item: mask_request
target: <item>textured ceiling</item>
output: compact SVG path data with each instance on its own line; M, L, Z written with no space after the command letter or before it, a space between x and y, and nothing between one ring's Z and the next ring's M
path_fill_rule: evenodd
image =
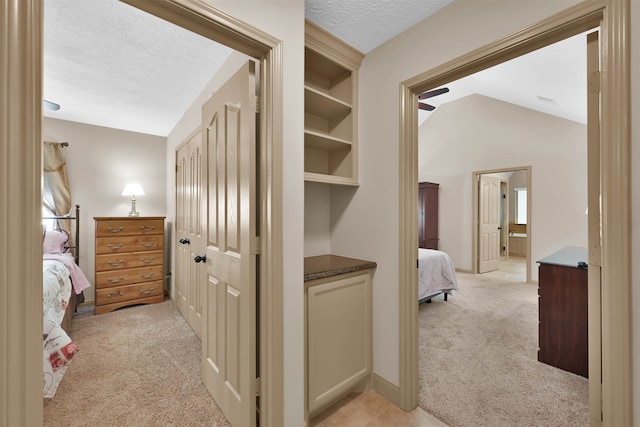
M115 0L46 0L44 4L44 68L43 91L44 99L60 104L62 108L56 112L45 111L45 115L61 119L163 136L168 134L229 55L230 49Z
M451 0L311 0L305 0L305 14L307 18L365 54L434 13L441 8L452 2Z
M44 99L60 104L59 111L44 110L44 116L72 121L162 136L167 136L193 101L231 53L229 49L115 0L45 0L44 20L44 72L43 87ZM436 106L464 96L476 93L580 122L586 123L586 82L583 38L560 43L447 85L452 90L447 94L429 99L429 103ZM451 0L305 0L307 18L364 53L369 52L448 4ZM420 111L420 121L426 120L430 113Z

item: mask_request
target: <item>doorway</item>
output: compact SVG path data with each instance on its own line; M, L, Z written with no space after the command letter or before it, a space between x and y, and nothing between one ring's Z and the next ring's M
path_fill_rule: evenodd
M629 186L628 175L630 167L627 161L622 161L630 152L629 113L628 30L625 25L629 3L617 4L602 1L577 5L526 29L402 83L400 141L400 206L416 206L417 167L414 154L417 141L417 108L418 94L453 80L521 55L592 28L600 26L605 42L601 47L602 67L598 75L600 83L602 138L609 142L601 147L603 167L599 174L601 184L603 241L608 242L603 248L602 279L602 301L610 301L602 305L601 317L590 319L590 337L595 335L599 338L599 327L593 325L602 325L602 339L609 344L602 347L602 365L592 367L602 374L602 393L600 393L600 375L590 375L590 417L592 421L609 425L626 424L631 419L630 344L630 308L622 302L630 297L629 225L630 205L626 198ZM416 305L417 283L412 266L415 256L417 218L412 209L402 210L399 229L404 230L400 237L400 283L405 285L400 287L400 335L407 338L401 342L400 379L401 405L406 411L417 406L417 309ZM600 303L590 306L600 314ZM625 295L614 297L613 292L621 292ZM627 102L613 102L619 97ZM615 354L609 348L617 348ZM622 151L625 156L615 155Z
M472 184L472 223L473 227L472 236L472 273L482 273L479 262L482 258L481 217L482 193L478 184L483 176L494 178L499 182L499 210L498 230L499 238L498 250L499 258L495 270L499 270L510 257L524 258L525 270L520 280L527 283L532 281L531 262L531 235L528 231L532 230L532 193L530 188L531 176L531 166L526 166L473 172ZM517 192L524 196L525 202L519 206L517 202ZM519 208L525 212L520 217L516 214Z
M283 122L282 67L282 42L220 11L202 3L185 5L162 1L129 1L133 6L260 60L263 93L259 101L262 114L258 124L260 139L264 141L257 156L263 167L260 172L260 203L264 211L259 219L261 232L260 246L261 344L261 425L282 425L284 421L283 371L282 288L282 158L283 128L278 124ZM29 83L2 95L3 106L12 105L11 113L4 109L3 123L13 123L9 128L13 138L5 147L25 145L19 150L9 149L7 161L17 165L8 172L15 180L17 187L7 197L12 206L21 206L25 215L17 215L12 226L21 236L11 236L16 254L38 253L36 242L41 241L41 232L38 228L41 206L39 195L41 168L40 164L42 53L42 3L38 1L11 2L2 12L11 11L14 19L3 31L7 39L15 40L3 61L3 75L10 81ZM8 376L7 390L12 389L11 397L2 393L2 407L9 410L3 414L11 424L41 425L42 421L42 359L38 352L42 313L41 298L42 293L39 258L30 256L17 258L10 268L7 277L20 278L26 285L16 295L15 301L6 302L4 311L15 316L16 323L23 326L12 328L6 340L7 348L21 349L6 353L11 366L21 366L14 375ZM21 25L30 21L37 25Z

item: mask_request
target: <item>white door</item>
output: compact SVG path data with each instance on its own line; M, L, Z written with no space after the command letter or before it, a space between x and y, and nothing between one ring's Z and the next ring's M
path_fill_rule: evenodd
M185 319L187 318L188 285L189 281L188 274L191 262L188 250L185 245L185 240L187 235L188 213L188 197L187 193L189 186L188 177L190 174L188 168L188 156L189 150L188 141L177 149L176 156L176 218L175 222L176 232L176 242L175 246L176 250L175 281L175 299L177 307Z
M478 272L483 273L496 270L499 268L500 253L499 249L500 243L500 179L484 175L480 175L479 190L479 251Z
M202 358L202 373L203 381L230 423L237 427L250 427L256 425L256 226L256 120L255 65L249 61L227 81L203 106L203 154L207 166L204 170L204 185L207 195L207 216L205 261L207 273L203 309ZM202 255L196 261L204 261Z
M191 261L195 255L203 253L205 245L203 231L203 211L204 205L202 191L202 134L199 130L183 144L177 150L176 187L176 294L177 306L196 334L201 338L202 320L202 295L206 272L205 265Z

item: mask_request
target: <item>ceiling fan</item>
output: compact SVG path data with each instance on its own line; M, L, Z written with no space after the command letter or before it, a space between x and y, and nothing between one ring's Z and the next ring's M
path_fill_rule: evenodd
M436 96L449 92L449 90L446 86L442 88L436 89L424 92L418 96L418 100L422 100ZM418 108L424 110L429 111L433 111L436 107L432 105L421 102L418 102Z
M47 100L44 100L43 98L43 105L46 109L54 111L56 111L60 109L60 105Z

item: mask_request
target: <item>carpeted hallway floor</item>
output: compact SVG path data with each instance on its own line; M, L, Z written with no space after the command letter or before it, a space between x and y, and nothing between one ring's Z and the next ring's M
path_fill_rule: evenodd
M200 380L200 341L170 300L159 304L135 306L96 316L91 312L74 315L70 335L80 349L66 373L54 398L44 404L44 426L230 426Z
M483 426L499 427L530 426L588 426L588 380L537 361L538 329L537 285L515 280L517 271L512 264L500 272L477 275L458 273L459 291L446 302L439 296L430 304L422 304L419 311L420 357L420 379L419 406L452 427Z

